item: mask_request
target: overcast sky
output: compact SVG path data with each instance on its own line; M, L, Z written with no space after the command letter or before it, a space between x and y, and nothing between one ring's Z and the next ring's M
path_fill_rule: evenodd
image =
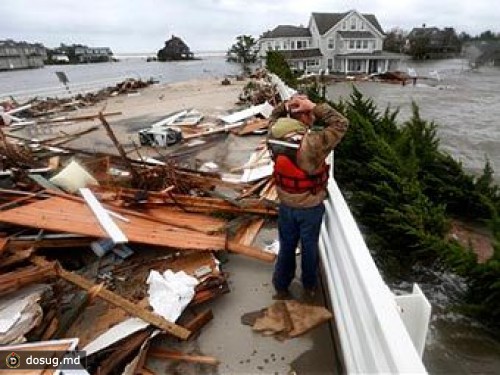
M257 37L263 32L280 24L307 25L311 12L343 12L354 9L362 13L374 13L385 31L398 26L406 30L422 25L442 27L451 26L459 32L464 31L474 35L488 29L498 32L500 27L497 0L373 0L369 1L296 0L77 0L0 0L0 39L25 40L29 42L41 42L47 47L56 47L62 42L67 44L78 43L94 46L109 46L115 53L126 52L156 52L172 34L179 36L195 51L227 50L238 35L247 34Z

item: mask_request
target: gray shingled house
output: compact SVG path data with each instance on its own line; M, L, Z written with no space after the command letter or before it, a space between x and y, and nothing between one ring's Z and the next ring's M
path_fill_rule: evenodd
M268 50L276 50L281 51L292 69L297 71L314 72L324 71L348 74L382 72L397 69L404 55L383 51L382 48L385 35L376 17L371 14L362 14L354 10L343 13L312 13L307 27L284 25L280 25L270 31L264 32L258 41L259 57L264 62Z

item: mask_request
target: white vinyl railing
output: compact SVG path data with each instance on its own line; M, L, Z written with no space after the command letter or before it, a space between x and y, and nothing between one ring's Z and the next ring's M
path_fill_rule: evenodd
M425 374L426 370L421 360L430 314L430 305L418 287L414 285L414 293L408 296L395 297L383 280L373 260L360 231L333 177L329 181L329 199L325 202L326 210L320 238L320 251L322 264L335 319L335 327L340 345L340 354L345 372L349 374L378 374L382 373L399 374ZM405 299L400 304L399 298Z

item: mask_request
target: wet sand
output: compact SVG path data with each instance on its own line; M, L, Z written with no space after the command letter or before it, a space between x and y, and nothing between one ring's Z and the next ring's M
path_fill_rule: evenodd
M208 120L214 120L219 115L223 115L237 108L238 97L247 81L232 80L230 85L223 86L220 79L200 79L168 84L156 84L133 93L115 96L91 106L85 107L65 114L68 118L81 116L96 115L101 111L106 113L121 112L120 115L106 117L118 140L128 151L134 148L134 143L139 146L138 130L145 128L175 112L186 109L195 109L202 113ZM118 154L99 120L92 120L67 124L61 123L48 126L33 128L26 128L14 134L28 138L48 139L64 133L68 134L80 132L96 125L101 126L98 130L80 137L76 140L66 144L68 146L88 151Z

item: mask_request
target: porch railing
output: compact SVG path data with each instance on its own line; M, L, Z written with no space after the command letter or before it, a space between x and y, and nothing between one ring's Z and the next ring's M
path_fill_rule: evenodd
M328 188L330 197L326 202L326 211L320 238L320 254L330 300L334 314L336 332L340 349L340 355L345 372L350 374L369 373L389 373L393 374L412 373L427 373L421 359L424 347L431 307L427 300L416 284L413 293L407 296L395 297L383 280L366 245L361 233L334 179L331 177Z

